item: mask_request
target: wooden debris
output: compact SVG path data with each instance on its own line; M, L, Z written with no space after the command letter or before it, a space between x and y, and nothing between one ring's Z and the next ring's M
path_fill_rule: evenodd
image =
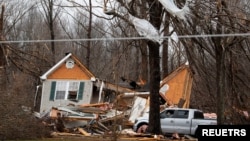
M80 107L99 107L107 105L109 105L109 103L97 103L93 104L82 104L78 106Z
M173 139L180 139L180 137L178 133L173 133L172 136Z
M189 135L184 135L184 137L191 140L194 140L197 139Z
M51 136L55 137L60 136L82 136L79 134L70 133L62 132L53 132L52 131Z
M82 128L78 128L78 131L85 136L90 136L91 134L87 132Z

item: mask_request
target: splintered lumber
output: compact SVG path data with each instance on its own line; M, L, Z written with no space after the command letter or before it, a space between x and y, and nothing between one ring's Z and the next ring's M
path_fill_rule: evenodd
M93 130L93 132L100 134L102 134L102 136L105 132L97 128L91 130Z
M120 119L124 119L125 115L121 114L113 117L112 117L98 120L100 121L98 122L104 123L105 122L112 121Z
M119 98L126 98L138 96L145 98L149 97L149 94L151 93L147 92L132 92L128 93L129 92L122 94L121 94Z
M102 134L106 131L110 131L109 130L103 129L103 128L99 126L95 123L95 124L90 127L91 130L97 133Z
M184 137L191 140L194 140L197 139L189 135L184 135Z
M95 107L83 107L80 106L76 107L67 107L67 111L68 110L74 111L74 112L76 111L80 111L84 113L98 114L102 114L107 113L105 111L99 108ZM61 110L66 110L66 109L58 109Z
M105 114L107 112L99 108L93 107L77 107L77 111L78 110L85 113L101 114Z
M120 86L118 86L118 85L107 82L103 82L105 83L105 88L111 90L112 90L119 93L130 92L134 92L134 90ZM98 82L94 84L96 85L94 86L101 87L102 83L102 81L97 81Z
M82 136L78 134L69 133L63 132L54 132L50 134L52 135L50 136L55 136L53 137L60 136Z
M99 107L104 106L110 104L108 103L97 103L93 104L82 104L78 106L80 107Z
M85 136L90 136L91 134L87 132L83 129L82 128L78 128L78 131Z
M106 126L99 122L97 122L98 126L105 130L109 130Z

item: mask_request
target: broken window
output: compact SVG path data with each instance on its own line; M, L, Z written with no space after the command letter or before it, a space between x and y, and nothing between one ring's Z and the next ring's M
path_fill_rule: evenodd
M76 100L77 99L77 95L79 88L79 82L69 82L68 98L68 99L72 100Z

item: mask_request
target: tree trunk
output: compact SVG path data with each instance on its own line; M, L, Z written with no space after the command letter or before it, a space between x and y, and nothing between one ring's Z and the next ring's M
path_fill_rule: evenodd
M91 0L89 0L89 23L87 35L88 39L91 39L92 25L92 4ZM90 67L90 53L91 45L91 41L90 40L86 43L89 45L87 45L86 64L89 69Z
M218 124L223 124L224 120L224 105L225 83L225 68L224 63L225 55L225 51L222 46L217 46L216 49L216 60L217 74L216 72L217 78L216 84L217 82L217 117Z
M53 40L55 40L54 26L53 13L53 4L54 6L53 0L50 0L49 3L49 12L48 10L49 16L49 24L50 34L52 42L51 41L51 46L53 57L52 55L53 59L53 61L54 63L52 64L55 64L56 59L55 61L55 42Z
M225 68L224 64L225 56L225 49L221 42L222 42L222 38L221 37L217 37L214 41L215 41L215 45L216 61L216 75L217 97L217 121L219 125L224 123L224 109L225 85ZM221 14L222 12L222 7L221 0L218 0L218 4L217 9L218 14ZM222 31L222 27L219 23L216 30L217 34L223 34ZM219 16L218 18L218 22L221 23L223 22L222 18Z
M159 116L160 108L159 96L160 78L160 67L159 48L159 44L151 41L148 42L149 52L149 58L150 76L150 104L149 123L149 132L152 133L157 134L161 134L160 119L160 114Z
M148 72L148 63L149 65L148 61L149 63L148 59L148 55L147 52L148 54L147 45L144 41L143 43L142 41L140 49L141 53L141 58L142 56L141 63L141 77L144 81L148 82L149 79L148 74L149 70Z
M148 41L149 54L150 80L150 106L149 121L149 125L148 132L155 134L161 134L160 119L160 113L159 115L160 109L159 93L160 85L160 76L161 78L160 69L160 59L159 52L160 44L152 41ZM155 28L159 30L160 28L161 22L162 6L158 2L150 0L148 0L149 8L150 6L149 14L150 18L150 22Z
M5 57L5 52L4 54L5 50L5 49L2 43L0 46L0 69L3 68L4 68L5 64L5 60L6 62L4 55ZM3 21L4 23L3 19L4 15L4 11L5 7L3 6L2 5L2 10L0 20L0 38L2 42L3 38Z
M169 54L168 51L169 48L168 47L169 43L168 45L168 40L167 40L165 41L164 42L162 52L162 78L166 77L167 76L169 72L168 65L169 65L168 60L169 56L167 55ZM165 18L165 23L164 36L167 36L169 33L169 28L170 14L166 13Z

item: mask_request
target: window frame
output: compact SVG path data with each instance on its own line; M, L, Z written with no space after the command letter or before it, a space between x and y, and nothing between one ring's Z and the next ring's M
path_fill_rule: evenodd
M189 110L176 110L174 116L174 118L187 119L189 115Z
M68 100L82 100L83 96L84 88L84 83L86 82L80 81L65 81L61 80L59 81L52 81L51 85L50 100L51 101ZM69 98L73 96L70 96L70 92L76 93L76 95L71 98ZM64 91L64 96L59 96L58 98L58 93L59 95L61 90L61 95Z

